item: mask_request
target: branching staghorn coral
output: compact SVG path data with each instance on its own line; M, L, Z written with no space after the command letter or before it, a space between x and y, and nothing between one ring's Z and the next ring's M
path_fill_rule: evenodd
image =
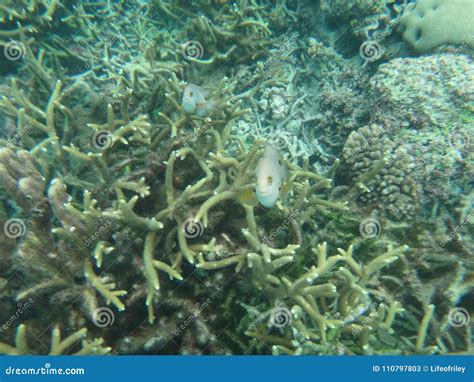
M55 108L60 106L65 110L57 101L62 85L58 82L45 112L34 106L23 96L14 97L12 101L19 103L19 109L15 108L13 103L4 98L4 106L8 111L18 110L19 119L25 115L23 106L45 119L45 124L31 117L32 125L48 136L40 143L30 148L32 153L46 152L44 159L37 156L36 161L41 164L42 171L48 178L54 174L69 179L77 172L83 174L96 170L102 177L103 182L110 182L111 175L109 171L106 145L123 144L128 145L129 141L135 144L147 142L147 128L151 126L140 115L133 121L126 116L122 119L114 119L111 105L105 125L91 125L107 136L106 142L92 142L98 145L103 144L105 148L101 153L83 153L71 143L68 147L57 143L67 132L69 127L68 120L55 118ZM73 274L79 275L83 272L87 281L109 302L113 303L120 311L125 307L117 297L127 293L123 291L114 291L114 284L100 279L93 270L84 247L88 239L100 225L101 219L107 218L102 211L95 208L97 200L93 199L90 192L84 187L83 212L73 205L71 196L67 194L66 185L57 177L50 182L47 192L47 203L62 226L51 231L70 243L65 247L72 246L75 253L71 260L67 261L66 266ZM161 225L152 219L147 220L133 214L133 205L137 202L135 197L129 201L123 200L117 204L117 210L107 216L118 221L125 219L138 226L157 230ZM135 191L142 196L148 195L147 187L143 185L143 179L136 182L124 178L114 181L112 188L121 197L124 192ZM24 297L34 292L45 291L57 285L67 286L70 282L57 273L46 283L41 282L27 290L22 291L19 296ZM100 267L103 254L110 253L112 248L103 241L98 241L94 247L93 256ZM88 315L92 317L93 311L89 309L98 305L93 299L89 288L85 288L83 297L75 297L82 299ZM68 153L71 157L70 166L63 168L64 172L54 167L56 160L65 159ZM45 271L49 274L55 273L51 264L43 263L44 267L34 271L31 276ZM80 183L81 188L88 185L92 189L96 187L97 175L89 180L83 179ZM48 245L43 245L34 251L36 255L47 250ZM7 170L14 171L12 159L9 159ZM15 193L14 185L10 180L11 186L6 192ZM16 171L15 176L23 183L21 172ZM45 149L50 146L54 148L51 154ZM32 246L36 239L31 232ZM81 292L74 292L73 296L80 296ZM35 200L39 205L38 198L42 201L39 195ZM45 180L39 174L36 178ZM78 187L76 180L71 183ZM12 85L16 90L16 83ZM30 160L30 167L34 168ZM51 162L51 157L56 159ZM8 152L13 156L12 151ZM113 132L108 132L107 128Z
M210 125L222 128L228 121L238 118L249 111L246 109L241 109L241 103L238 97L231 95L235 87L235 82L229 82L227 78L223 78L217 85L209 97L210 118L211 117ZM178 131L183 129L186 124L191 122L196 129L203 124L203 118L190 114L186 113L181 102L183 92L185 88L185 84L179 82L177 77L172 72L168 78L163 78L166 99L170 102L174 115L168 115L163 112L158 113L158 118L164 121L171 131L172 138L177 135ZM160 134L159 138L164 137Z
M313 295L321 292L326 297L334 296L334 284L313 285L314 278L321 277L333 267L332 262L345 261L355 274L359 282L355 282L343 267L337 275L353 286L346 292L360 297L346 297L340 301L351 301L362 306L345 307L345 314L354 309L367 309L363 287L379 268L398 258L400 249L388 252L362 267L352 259L352 248L326 260L325 246L319 248L319 265L291 283L287 277L278 277L278 271L292 263L299 247L297 243L281 248L274 247L272 242L261 242L258 225L255 218L255 207L243 204L242 209L245 214L246 228L241 229L242 243L249 253L244 250L236 254L215 260L209 260L210 254L222 252L227 243L215 237L206 244L189 244L183 228L187 217L198 223L202 220L204 226L212 229L209 224L218 206L229 201L239 204L241 194L254 188L254 170L259 156L258 141L248 152L244 143L230 133L232 124L228 124L221 133L211 128L198 137L195 148L188 147L172 152L166 162L163 186L167 206L152 217L141 217L134 212L138 195L126 202L123 181L116 186L110 185L119 199L114 209L97 209L97 202L88 190L84 191L83 211L67 202L64 186L58 181L52 182L50 188L52 208L65 230L55 228L54 233L67 235L68 231L81 236L90 229L95 219L102 215L139 229L152 230L146 236L143 254L143 269L148 289L146 301L150 323L156 319L153 306L160 286L156 269L163 271L176 280L184 278L179 272L184 259L202 269L211 271L233 265L239 271L249 268L256 287L267 294L296 304L315 324L317 329L300 329L306 333L313 333L313 337L326 341L328 332L345 320L340 318L325 318L316 304ZM330 180L302 168L291 165L289 182L294 184L295 194L290 200L293 205L289 208L301 211L301 221L310 221L312 215L322 209L333 208L345 211L347 207L343 203L324 200L316 194L331 186ZM111 302L120 310L125 307L118 298L124 291L113 292L95 274L90 260L85 259L85 279L107 300ZM205 175L178 191L175 186L176 178L175 172L180 163L192 159ZM161 241L171 242L175 235L179 251L170 265L154 258L154 250ZM100 241L94 249L93 256L101 266L103 255L108 257L114 254L106 242ZM115 136L123 123L115 123L113 115L109 111L107 124L96 126L97 131L106 128ZM90 159L91 153L85 154L73 147L64 149L73 157L90 161L92 166L101 168ZM97 157L97 161L106 161L117 147L124 143L119 139L114 139L114 144L106 148L105 153ZM226 155L230 142L236 142L239 148L235 157ZM133 186L129 187L145 197L149 194L140 184ZM195 217L185 214L191 202L195 205ZM174 220L176 228L164 227L170 217ZM262 339L266 336L255 335ZM159 141L157 147L163 147Z
M141 178L131 182L114 177L109 169L113 151L129 144L149 144L159 146L161 141L152 142L148 139L147 130L150 126L139 116L133 121L129 120L125 106L121 106L122 119L114 118L113 106L109 104L105 124L89 124L93 129L107 134L107 140L102 151L98 153L80 151L74 144L63 146L64 158L81 164L76 168L72 167L63 182L57 178L51 181L48 192L48 198L53 212L62 226L53 229L53 233L69 241L78 253L78 257L84 257L82 245L93 232L101 218L109 218L135 229L150 231L146 237L143 258L144 274L148 284L147 303L149 310L149 321L154 322L153 301L154 292L160 289L156 269L166 272L174 279L183 279L179 272L182 257L192 264L198 259L198 267L206 269L216 269L231 263L244 265L245 256L239 255L214 262L206 261L203 253L215 252L218 245L215 238L206 245L193 247L189 245L182 229L186 216L187 205L193 201L204 200L196 212L195 221L203 220L204 226L208 225L209 216L216 206L228 200L239 202L240 195L254 188L254 170L258 157L258 143L247 152L243 142L229 132L236 114L230 113L216 127L225 126L222 133L213 129L213 125L198 138L198 143L215 146L212 154L202 154L210 149L196 151L190 147L171 152L167 161L163 188L167 206L150 217L143 217L136 214L134 208L140 197L147 197L151 194ZM85 279L108 302L123 310L125 305L117 298L125 294L124 290L113 291L116 285L101 281L94 271L90 260L86 257L83 261ZM173 186L175 163L187 160L193 159L206 176L179 192ZM255 251L261 251L266 258L292 253L297 246L291 245L286 249L278 250L257 244L257 231L252 207L245 207L249 229L242 231L246 242ZM92 171L99 175L100 183L115 193L117 201L106 208L98 208L99 201L93 196L98 190L89 190L87 176ZM163 239L170 241L175 234L180 250L172 266L152 258L154 247ZM319 205L345 209L344 205L321 200L312 194L318 187L310 187L308 182L304 188L305 196L299 196L300 204ZM100 267L104 259L113 255L114 246L102 240L94 246L92 256ZM70 185L83 190L83 204L72 203L72 198L67 194L64 182L77 173ZM301 178L326 183L321 176L293 167L290 182L294 182ZM236 142L241 152L234 158L223 153L230 142ZM174 219L177 228L160 233L169 217ZM49 133L52 139L56 139L57 122L51 116ZM133 191L138 194L127 201L125 194ZM7 106L13 111L13 105L10 101ZM61 92L57 87L55 94ZM173 131L167 132L173 137ZM79 269L80 261L75 268ZM122 105L126 104L122 97ZM160 140L167 139L163 135Z
M87 329L82 329L72 334L65 339L61 339L61 330L56 326L52 331L49 355L65 355L70 354L71 348L75 346L81 341L81 349L71 354L74 355L104 355L110 352L110 348L102 346L103 340L101 339L97 339L90 341L86 339L87 333ZM32 354L27 342L26 335L26 326L22 324L23 325L18 326L15 341L15 347L5 344L0 342L0 354L13 355L27 355Z
M34 1L26 0L16 1L8 0L0 5L0 39L0 45L4 45L8 39L15 38L26 33L31 34L40 32L40 29L51 24L54 15L60 4L59 0L44 0Z
M294 317L294 321L286 323L292 328L292 334L285 339L259 330L249 330L247 334L273 346L274 353L299 354L316 350L320 354L331 353L336 349L330 349L334 336L338 336L339 350L345 353L373 352L372 344L368 343L368 336L358 335L367 324L363 323L366 313L371 311L374 306L373 299L380 298L377 291L370 288L380 270L400 258L408 247L390 248L384 253L374 258L366 264L361 264L354 259L352 245L346 250L338 249L338 255L327 256L327 242L312 249L318 263L293 281L284 276L280 278L273 276L275 286L263 292L291 306L291 313ZM379 312L382 319L379 324L390 331L395 314L400 311L400 305L395 301L383 307L384 313ZM266 276L259 271L254 279L258 280ZM352 339L344 336L349 332L354 333Z
M176 235L180 251L174 264L179 267L183 258L192 264L197 263L197 267L203 269L218 269L231 265L235 265L238 272L245 263L245 254L241 253L213 261L206 261L207 254L220 252L222 244L217 243L215 236L208 244L198 245L189 245L187 241L185 222L186 218L194 220L193 224L202 224L204 229L209 226L209 216L218 205L228 202L243 203L248 228L242 230L243 238L252 251L262 252L264 257L268 259L272 256L280 256L293 253L297 245L288 245L286 249L270 248L259 243L253 207L242 200L242 196L254 190L255 175L254 170L259 157L257 153L259 148L258 141L247 151L243 142L236 137L230 134L230 130L227 126L221 134L215 130L207 130L199 140L205 140L209 137L215 146L215 152L208 153L208 160L201 159L198 153L190 148L185 148L171 154L167 162L165 181L167 208L157 213L153 219L165 222L171 216L177 224L177 230L172 230L167 234L166 241L170 241L170 235ZM177 160L183 161L188 156L192 156L206 176L186 186L182 192L177 193L173 185L174 173ZM182 278L168 267L152 261L150 250L155 240L154 235L148 234L144 253L146 276L149 284L148 307L150 303L151 290L158 289L158 282L152 264L159 269L167 271L174 278ZM345 209L344 205L325 201L311 195L309 185L306 191L308 207L313 204ZM323 177L295 167L291 177L292 182L300 177L322 181ZM237 143L240 148L240 154L235 157L228 157L224 154L227 141ZM197 210L195 216L186 216L184 212L187 204L200 199L205 200Z
M213 64L218 61L238 60L236 62L244 62L250 58L253 59L259 56L268 54L267 46L271 46L271 40L263 38L272 34L260 15L261 8L256 5L251 5L240 7L236 4L228 8L227 14L223 15L221 25L210 22L204 16L199 16L191 22L188 33L198 35L205 36L202 42L203 46L214 50L206 54L209 58L205 59L190 57L191 61L204 64ZM247 36L245 39L241 36ZM224 50L219 51L220 48Z

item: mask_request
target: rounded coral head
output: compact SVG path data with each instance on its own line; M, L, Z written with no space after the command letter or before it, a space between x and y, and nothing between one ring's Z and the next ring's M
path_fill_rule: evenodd
M444 44L448 44L474 47L474 24L473 20L474 10L474 0L419 0L415 3L407 4L400 20L400 25L404 28L403 37L417 52L424 53Z

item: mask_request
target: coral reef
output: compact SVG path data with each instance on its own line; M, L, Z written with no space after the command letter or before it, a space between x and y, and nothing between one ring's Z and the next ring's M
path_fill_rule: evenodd
M460 45L464 44L470 48L474 48L474 28L471 15L474 13L474 3L470 0L417 0L416 3L410 4L406 7L400 20L400 24L403 29L403 38L417 51L421 53L429 51L441 45L451 44L452 45Z
M58 0L41 0L37 1L21 0L20 1L6 0L0 6L0 25L1 29L0 34L0 45L5 45L8 38L17 38L22 34L35 34L41 32L45 27L50 26L52 20L60 4Z
M299 2L288 0L239 2L139 1L71 4L52 0L1 5L1 45L13 38L24 54L5 63L8 70L0 78L0 121L5 127L0 140L0 287L1 354L427 354L472 353L470 325L452 325L452 309L472 310L473 289L472 232L471 150L468 137L472 135L472 61L467 56L443 55L362 63L351 36L384 38L400 13L404 1L350 2ZM262 207L258 174L280 190L272 189L274 198ZM328 29L314 21L332 22L346 12L340 28L351 29L349 34ZM380 20L380 28L366 28L372 19ZM430 138L435 150L424 144ZM362 8L363 16L353 23Z
M81 345L81 349L74 353L71 354L76 355L102 355L107 354L110 350L110 348L102 347L103 339L97 339L91 342L84 339L88 329L82 329L74 333L62 340L60 329L56 327L53 329L51 339L51 346L48 355L66 355L76 343L82 340ZM15 339L15 348L0 342L0 354L15 355L27 355L31 353L26 338L26 326L22 324L18 327Z
M470 192L470 164L472 156L470 137L473 133L472 114L474 102L474 96L472 84L474 80L474 68L471 57L465 55L437 54L418 58L395 59L386 64L380 65L376 73L370 80L371 97L378 99L371 113L371 121L383 126L397 146L403 147L414 160L416 165L412 175L416 179L424 193L420 201L432 206L439 201L446 203L459 199L458 191Z
M471 56L463 55L446 54L414 58L395 59L385 64L380 65L376 73L370 80L370 86L373 93L373 97L379 100L374 118L385 122L389 120L394 129L408 127L420 129L430 129L453 125L459 121L459 110L468 112L474 103L474 90L472 86L474 79L474 67ZM377 111L382 115L378 116Z
M372 176L363 183L366 188L359 197L365 204L373 205L387 212L392 219L397 220L413 217L419 209L422 190L414 173L415 161L403 147L399 147L389 139L383 127L375 124L363 127L351 133L346 142L342 153L345 163L348 167L347 173L351 174L353 183L361 183L361 177L367 177L368 173L373 172Z
M283 276L281 280L277 278L272 281L275 286L268 292L276 295L283 301L292 305L291 310L275 306L276 315L287 315L286 322L270 317L272 326L281 329L291 324L290 338L267 334L266 331L252 330L246 334L273 345L272 352L278 354L315 354L346 354L361 353L370 354L376 351L383 351L383 345L370 343L370 338L362 332L373 328L365 328L363 322L372 311L374 303L366 288L368 284L377 283L373 278L380 269L397 260L407 248L401 247L396 249L390 248L384 253L377 256L365 265L361 265L354 259L352 245L346 250L338 249L338 255L328 256L326 242L313 249L317 266L313 266L298 278L292 281ZM396 314L402 312L399 305L395 300L377 307L377 316L374 326L393 334L392 324ZM269 278L261 264L254 270L260 273L260 277ZM328 335L335 341L328 341ZM345 263L345 267L338 264ZM328 276L334 273L334 277Z

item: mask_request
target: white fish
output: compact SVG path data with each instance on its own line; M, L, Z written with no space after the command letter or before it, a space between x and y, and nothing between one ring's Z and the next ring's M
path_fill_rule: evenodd
M202 117L204 117L208 115L214 106L213 102L207 100L207 95L208 97L208 92L202 88L192 83L188 83L184 90L182 100L182 106L185 112L189 114L196 114Z
M288 175L288 171L285 163L283 157L280 152L268 143L265 148L264 153L258 164L256 169L257 181L256 193L258 201L265 207L270 208L274 206L279 198L284 192L284 184Z

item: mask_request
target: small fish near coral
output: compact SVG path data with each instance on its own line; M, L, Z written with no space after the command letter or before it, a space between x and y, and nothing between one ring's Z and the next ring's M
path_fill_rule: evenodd
M283 157L281 153L275 148L271 144L267 144L265 148L264 153L257 166L256 172L257 178L256 195L259 202L265 207L269 208L274 207L279 198L280 198L284 195L285 183L288 177L288 170Z
M209 92L198 86L192 83L188 83L185 88L183 92L182 102L182 106L185 112L189 114L195 114L199 116L204 117L208 116L214 107L213 101L208 100Z

